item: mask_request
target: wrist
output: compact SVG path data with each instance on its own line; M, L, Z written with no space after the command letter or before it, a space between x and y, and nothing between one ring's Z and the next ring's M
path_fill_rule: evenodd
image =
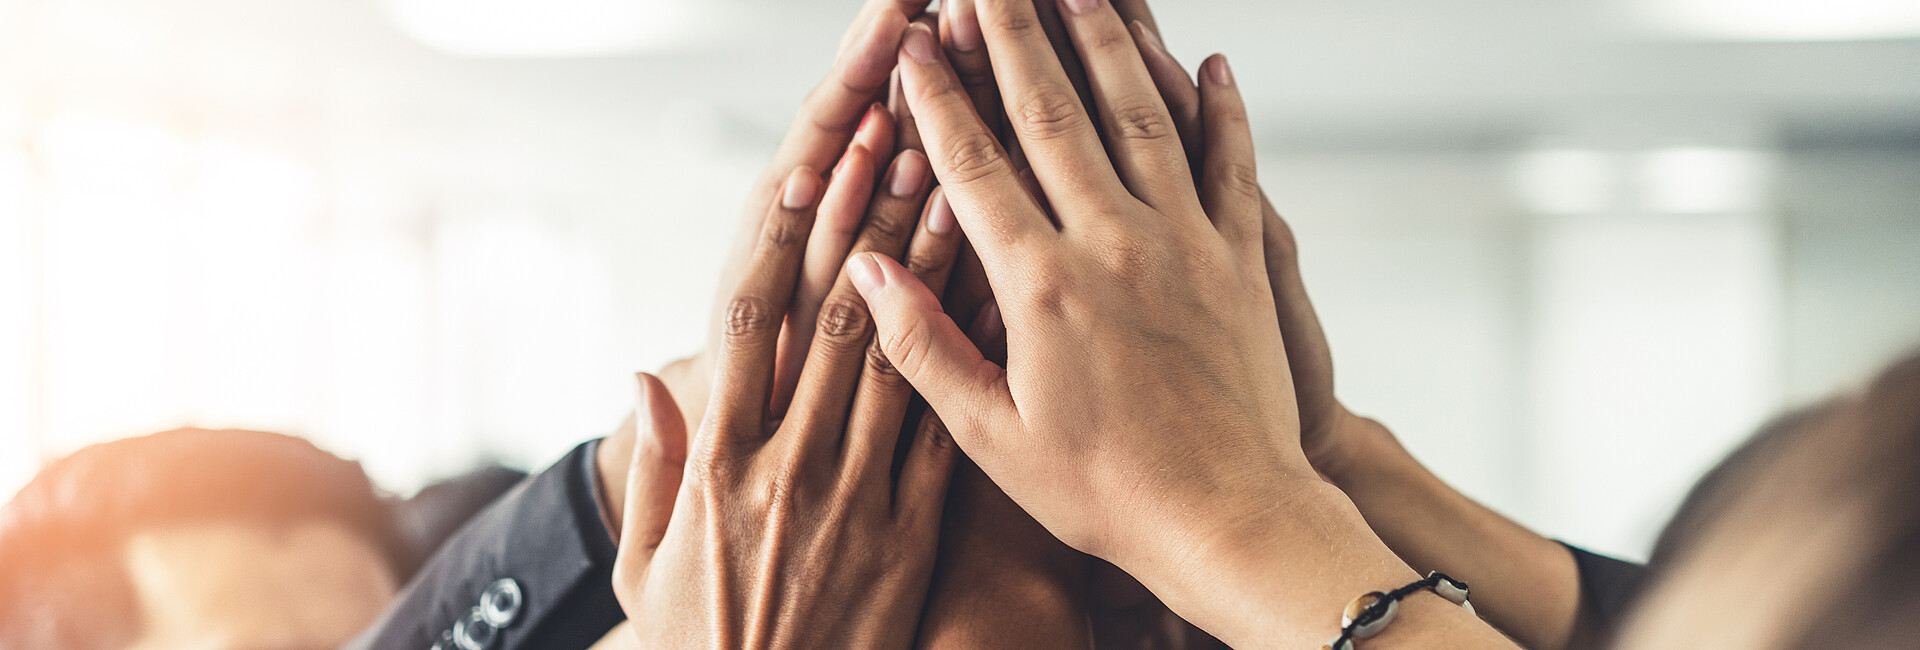
M1240 516L1224 519L1203 535L1191 536L1184 548L1168 548L1159 562L1131 562L1124 566L1139 577L1177 613L1234 647L1313 647L1338 633L1337 616L1347 602L1364 592L1394 588L1419 578L1372 533L1354 506L1337 487L1308 476L1274 482L1264 498L1265 506L1252 508Z
M1311 457L1315 470L1329 482L1346 491L1385 479L1402 468L1412 458L1390 430L1378 421L1354 414L1342 407L1336 417L1330 439L1339 443L1324 446L1317 455Z

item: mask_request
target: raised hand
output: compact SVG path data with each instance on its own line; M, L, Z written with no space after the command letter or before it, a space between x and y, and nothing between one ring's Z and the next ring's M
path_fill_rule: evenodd
M855 289L843 277L822 303L818 328L791 404L782 419L770 407L780 333L796 294L817 206L823 193L819 179L803 168L790 176L760 231L760 241L744 280L729 301L724 336L715 362L714 396L687 459L687 471L665 527L656 536L632 527L622 538L614 585L644 647L905 647L911 644L933 566L940 516L955 453L943 430L932 426L908 440L898 477L891 470L912 390L871 346L872 322ZM917 212L897 207L927 205L925 180L906 197L877 196L873 216L851 248L860 254L905 255L923 283L943 286L961 237L950 210L936 197L915 229ZM631 497L626 520L632 524L659 520L656 505ZM849 166L833 183L873 183ZM917 151L899 157L925 165Z
M790 171L803 167L818 170L834 169L857 136L867 150L881 156L895 148L892 128L870 130L862 128L876 112L870 109L885 96L902 30L911 18L923 12L931 0L867 0L843 37L833 69L806 97L767 168L748 195L715 295L707 346L699 353L660 371L690 423L699 423L707 406L716 352L724 334L726 304L738 285L756 244L767 206ZM837 264L849 249L857 223L827 218L810 243L807 268L800 283L817 297L832 285L840 270L813 263L823 259ZM781 357L783 370L773 395L781 399L798 379L798 362L805 358L804 345L810 341L814 320L809 312L811 301L802 300L795 305L792 334Z
M1043 206L1026 189L926 28L912 27L903 41L900 72L927 151L991 279L1008 330L1009 367L990 364L942 312L936 298L895 263L867 254L850 260L850 273L876 312L887 354L951 427L955 439L1010 496L1063 541L1121 565L1186 617L1238 647L1315 644L1336 630L1327 619L1360 592L1395 587L1418 577L1372 536L1350 503L1316 476L1299 446L1298 414L1259 235L1263 214L1244 111L1224 59L1207 62L1200 94L1207 129L1198 191L1173 121L1124 23L1103 0L1062 2L1067 28L1088 72L1095 128L1026 0L981 0L975 3L1007 115L1046 198ZM1407 606L1426 614L1432 604L1415 598Z

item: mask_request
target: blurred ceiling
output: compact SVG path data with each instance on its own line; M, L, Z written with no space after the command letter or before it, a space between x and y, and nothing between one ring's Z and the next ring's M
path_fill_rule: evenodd
M1851 41L1761 42L1679 36L1636 19L1624 3L1727 3L1721 0L1345 0L1341 1L1163 0L1155 7L1170 46L1191 66L1214 50L1232 56L1264 137L1300 147L1501 147L1568 140L1642 144L1768 145L1782 143L1920 144L1920 26L1911 37ZM777 133L806 89L823 74L857 0L475 0L469 13L450 0L288 0L271 4L238 0L0 0L0 16L34 36L0 47L0 71L58 87L84 63L12 54L84 46L89 37L123 53L121 65L137 69L170 60L138 53L138 34L159 30L192 34L196 56L231 74L254 74L294 88L290 94L325 94L335 110L399 106L430 122L449 110L605 117L651 113L665 98L694 99L751 128ZM599 30L612 55L535 58L469 57L429 47L401 32L403 20L499 20L531 6L618 12L629 21L651 6L680 26L665 35L659 30ZM1884 0L1833 0L1820 6L1871 3L1899 7Z

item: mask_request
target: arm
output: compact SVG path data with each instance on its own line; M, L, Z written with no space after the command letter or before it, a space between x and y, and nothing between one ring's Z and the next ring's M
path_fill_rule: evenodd
M472 640L494 635L493 649L510 650L525 648L586 648L623 618L613 598L610 581L614 549L601 524L593 468L596 441L583 444L554 465L518 485L462 527L409 582L381 618L347 647L359 649L454 647L455 625ZM467 620L501 581L509 581L521 597L503 626Z
M1292 388L1258 247L1244 237L1260 228L1249 133L1225 61L1212 61L1202 100L1210 109L1208 187L1198 193L1168 117L1119 18L1102 2L1075 2L1066 13L1068 30L1088 69L1095 105L1082 108L1026 1L981 0L977 5L1007 111L1057 222L1026 191L925 28L910 28L900 57L905 88L934 166L1000 297L1012 354L1005 370L987 361L940 311L937 299L897 265L873 256L856 256L849 271L877 314L888 355L950 426L955 440L1012 498L1060 539L1133 573L1180 614L1237 647L1307 647L1333 635L1332 616L1359 593L1406 584L1417 576L1375 537L1343 494L1318 479L1300 451ZM1511 647L1464 610L1433 596L1408 600L1402 622L1374 641L1375 647ZM1085 109L1100 112L1111 158Z
M1441 481L1408 453L1383 424L1352 414L1335 396L1330 348L1301 276L1297 243L1288 225L1264 194L1260 195L1264 257L1300 411L1301 444L1314 469L1343 490L1389 547L1417 570L1442 570L1471 584L1478 612L1527 647L1548 650L1564 649L1579 630L1597 626L1582 617L1579 571L1567 549L1472 501ZM1132 28L1157 88L1165 98L1192 159L1203 159L1200 89L1160 42L1149 16ZM1124 0L1121 5L1137 4L1144 13L1144 0Z

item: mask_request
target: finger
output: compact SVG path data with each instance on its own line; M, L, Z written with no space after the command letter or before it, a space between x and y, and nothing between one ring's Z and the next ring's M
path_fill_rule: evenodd
M825 298L832 289L861 225L873 192L875 174L873 157L862 145L855 143L836 171L821 201L805 254L800 284L782 330L770 414L776 419L784 414L790 401L814 333L815 322Z
M824 301L789 415L789 420L808 424L800 429L804 438L791 444L812 448L837 448L846 426L849 410L873 333L872 318L857 292L843 274ZM885 195L876 197L868 218L853 248L854 256L873 252L896 257L906 252L926 202L931 173L923 153L908 150L898 156Z
M858 13L849 29L844 33L837 50L842 56L863 33L859 28L870 23L875 15L889 10L908 18L914 17L925 11L931 0L867 0Z
M846 447L847 452L846 469L857 478L855 484L890 485L894 454L913 394L912 388L889 363L883 349L875 342L868 345L866 359L848 421ZM940 191L936 190L907 254L907 267L922 284L936 294L944 292L958 253L961 235L951 208ZM846 289L857 295L850 283Z
M1120 212L1117 197L1125 197L1126 188L1120 183L1092 121L1043 29L1031 0L976 0L985 38L1012 129L1043 186L1060 204L1053 206L1066 227L1073 227L1081 217L1094 218Z
M1199 92L1192 78L1166 48L1155 31L1138 20L1129 26L1159 93L1171 114L1189 163L1197 178L1199 165L1203 159L1203 135Z
M890 86L888 104L889 110L897 125L895 132L902 150L913 150L924 151L925 147L919 130L917 121L912 112L910 105L906 100L901 78L896 73Z
M938 521L957 459L951 434L936 412L929 410L923 414L909 446L894 499L895 513L912 526L929 518ZM987 351L989 360L996 354L1003 359L1005 354L1005 330L996 305L989 303L979 312L967 336L980 350Z
M977 113L989 130L1004 141L1005 131L1004 113L978 16L972 0L951 0L942 6L941 39L958 79L972 100Z
M963 242L952 272L948 287L942 301L945 311L957 322L970 322L993 296L991 287L977 252L969 245Z
M688 445L685 421L666 385L657 377L643 372L640 376L640 400L637 412L637 444L632 458L619 543L621 556L645 567L664 538L684 471Z
M710 340L719 341L726 316L725 310L756 246L766 213L764 207L774 202L788 171L798 168L831 169L846 149L868 107L879 98L892 71L902 29L908 22L901 8L906 7L917 13L926 3L909 0L870 0L849 32L832 71L807 95L763 176L751 192L735 237L713 309Z
M714 379L715 386L702 427L703 436L710 429L722 437L761 437L773 382L778 333L795 291L805 247L822 191L822 181L807 167L792 171L761 229L758 244L743 280L728 303ZM714 439L713 443L734 441Z
M945 61L931 32L914 26L903 39L900 67L909 103L913 105L934 170L964 229L991 269L996 264L1011 269L1025 257L1023 247L1058 235L1030 195L1023 189L1005 153L972 108L971 101Z
M937 411L962 448L992 456L991 432L1009 431L1019 418L1007 384L1005 369L987 360L946 314L933 294L909 272L893 260L866 253L850 259L848 275L873 311L879 341L890 363Z
M1140 200L1164 213L1177 209L1186 214L1198 206L1190 169L1172 118L1128 28L1106 0L1058 0L1063 5L1067 29L1084 63L1106 142L1122 183Z
M887 159L896 151L895 146L897 141L892 114L885 105L878 103L871 105L862 120L854 138L854 144L863 147L879 160Z
M1225 56L1216 55L1203 62L1201 91L1206 137L1206 157L1203 166L1201 195L1204 209L1225 238L1243 252L1257 251L1261 235L1262 201L1257 178L1254 146L1246 111Z
M1324 331L1305 286L1299 263L1297 242L1288 224L1263 196L1263 235L1266 268L1275 300L1278 323L1283 334L1283 344L1290 368L1333 368ZM1295 382L1298 404L1334 404L1331 382L1310 382Z
M926 150L910 106L906 100L902 81L896 68L890 88L889 104L899 124L898 133L902 149ZM932 30L938 30L938 15L923 15L911 21L913 25L920 25Z
M1154 16L1146 0L1112 0L1114 6L1122 18L1130 23L1141 23L1158 40L1160 31Z
M1033 0L1034 11L1057 59L1080 100L1082 106L1090 107L1094 105L1093 97L1083 62L1070 37L1059 7L1053 0ZM1089 116L1096 126L1100 123L1100 116L1096 114Z

